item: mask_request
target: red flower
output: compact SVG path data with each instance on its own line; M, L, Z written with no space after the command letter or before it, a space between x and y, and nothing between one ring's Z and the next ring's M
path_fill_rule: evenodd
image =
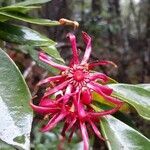
M91 69L98 65L105 65L109 64L116 65L110 61L99 61L91 63L86 62L90 59L89 58L91 53L91 40L90 36L86 33L82 31L83 39L86 45L86 49L82 60L80 62L76 45L76 39L74 35L70 33L68 35L72 46L73 56L69 66L61 65L56 63L52 61L51 57L41 52L39 55L39 59L44 62L60 70L62 74L55 76L46 78L38 83L39 86L45 83L52 82L56 85L52 88L48 88L40 102L39 106L34 105L31 101L31 105L34 110L44 115L50 115L51 119L45 127L40 130L44 132L48 131L54 128L60 121L64 121L64 127L62 131L62 135L65 136L65 132L71 130L69 138L70 141L73 134L76 129L80 128L82 136L84 143L84 150L89 150L89 141L87 129L87 125L90 125L96 135L101 139L103 139L95 123L98 122L102 116L115 113L118 109L122 106L123 102L111 96L112 91L107 85L103 85L110 79L106 74L91 71ZM91 106L92 102L92 92L95 92L102 96L106 100L117 106L110 110L101 111L96 113ZM62 95L53 100L54 99L50 99L51 96L58 92L58 91L62 91ZM96 82L100 81L102 84Z

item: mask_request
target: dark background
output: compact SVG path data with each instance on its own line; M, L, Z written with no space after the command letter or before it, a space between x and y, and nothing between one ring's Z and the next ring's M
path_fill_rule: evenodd
M32 12L31 15L49 19L54 20L58 20L61 18L65 18L78 21L80 25L79 29L73 31L73 27L43 27L24 23L24 24L46 35L53 40L58 42L58 49L64 58L68 58L70 54L66 49L70 47L69 43L66 39L66 34L69 32L74 32L77 36L79 49L84 52L84 45L81 39L81 31L85 31L92 36L93 42L92 41L93 46L92 57L94 59L105 59L114 61L118 65L118 69L110 68L109 69L101 68L105 72L115 78L119 82L136 84L141 83L149 83L150 79L150 14L150 0L52 0L52 1L43 5L42 9L38 10ZM19 1L21 0L0 0L0 5L5 6Z

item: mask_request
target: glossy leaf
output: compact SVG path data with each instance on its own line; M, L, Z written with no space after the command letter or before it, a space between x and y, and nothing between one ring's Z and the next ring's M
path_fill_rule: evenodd
M11 13L16 12L23 13L23 14L28 12L34 9L41 8L38 6L8 6L4 7L0 7L0 12L10 12Z
M25 14L16 12L1 12L0 10L0 16L7 17L8 20L8 18L10 19L14 19L30 23L39 25L52 26L56 26L61 24L57 21L53 21L48 19L43 19L31 17Z
M16 6L22 6L35 5L43 4L52 0L25 0L25 1L14 4Z
M107 140L106 142L109 150L149 150L150 146L150 140L134 129L117 119L109 115L110 116L105 117L101 119L101 123L100 123L102 131L104 136Z
M13 25L8 24L0 22L0 39L4 40L4 41L25 45L23 44L34 46L48 46L55 45L56 43L48 38L33 30L26 27L19 26Z
M6 53L0 49L0 106L1 110L0 117L1 122L0 125L0 139L5 142L12 145L13 146L20 149L24 149L28 150L30 146L30 135L32 120L32 111L29 105L29 101L31 97L29 90L20 72L16 66Z
M143 88L146 90L150 91L150 84L145 84L147 83L143 84L137 84L136 86Z
M141 116L146 119L150 120L150 93L149 91L144 89L144 88L134 85L124 84L110 84L109 87L113 88L114 92L113 91L113 95L119 98L133 106L137 111L139 114Z

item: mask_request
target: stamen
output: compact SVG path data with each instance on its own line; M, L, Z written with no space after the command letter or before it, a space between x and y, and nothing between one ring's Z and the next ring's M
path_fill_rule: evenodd
M81 82L84 78L84 74L82 70L77 70L75 71L74 71L73 75L74 79L78 82Z

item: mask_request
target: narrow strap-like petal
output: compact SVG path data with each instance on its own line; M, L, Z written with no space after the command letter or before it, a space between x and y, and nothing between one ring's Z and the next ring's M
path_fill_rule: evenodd
M86 117L86 112L85 112L83 104L81 102L81 92L80 90L77 94L77 110L79 118L82 119Z
M107 95L111 95L113 91L112 89L105 85L101 85L98 83L94 82L90 82L90 84L91 84L96 88L99 90L100 90Z
M89 119L89 122L92 127L93 130L97 136L98 137L102 140L104 140L105 142L105 140L102 136L100 132L94 123Z
M106 75L105 74L96 72L97 73L91 73L91 75L89 79L91 80L95 80L99 79L103 81L103 82L107 82L109 79L110 78Z
M74 118L71 117L74 117L70 114L69 113L66 117L66 120L63 128L61 134L63 136L65 136L65 133L69 130L71 129L71 133L72 131L74 132L74 128L75 126L74 125L76 121L76 120L75 116ZM73 136L69 137L72 138L72 137ZM73 134L73 133L72 133L72 134Z
M46 107L38 106L34 105L30 100L30 105L32 108L32 109L41 114L45 114L54 113L58 111L59 110L61 109L58 107Z
M77 88L75 92L77 94L73 95L73 103L75 107L75 110L78 111L78 102L80 99L79 94L80 96L81 91Z
M85 122L81 122L80 120L80 127L81 131L84 144L84 150L89 150L89 139L86 127Z
M57 92L62 89L66 87L69 82L69 80L66 81L62 83L47 91L46 92L44 95L44 97L46 97L50 95L55 93L56 92Z
M51 124L59 115L59 113L55 113L57 114L54 114L48 122L46 126L49 124ZM43 130L43 129L45 126L39 130L42 132L46 132L44 131Z
M96 86L94 86L96 85L91 82L90 84L87 84L88 87L92 89L96 92L100 94L102 96L107 100L112 103L120 106L121 105L124 103L118 99L107 95L101 91L101 89Z
M39 106L44 107L50 107L54 106L54 107L58 105L58 103L57 102L52 100L53 99L47 98L42 98L40 101Z
M98 61L90 63L89 65L89 69L92 69L97 66L102 65L109 65L107 64L113 65L116 69L117 66L114 62L105 60L101 60L103 61Z
M70 96L71 96L75 93L69 93L71 94L67 94L62 96L57 99L53 100L55 99L51 99L47 97L43 97L40 102L39 105L39 106L46 107L53 107L60 106L61 105L63 100L66 101L68 100Z
M118 106L114 108L109 110L105 110L98 112L92 112L88 113L88 116L92 118L95 117L100 117L113 114L117 112L120 108L122 105L123 104L119 104Z
M57 124L59 122L66 116L66 113L60 113L55 119L54 118L52 122L51 119L46 126L41 129L42 132L45 132L50 130L54 128Z
M72 136L73 138L73 133L74 133L76 129L76 125L75 127L74 125L69 136L68 141L69 142L71 142Z
M66 130L67 131L71 129L76 122L78 120L74 117L71 121L69 125Z
M66 65L61 65L52 61L52 58L44 53L40 52L39 55L39 59L44 62L50 65L51 66L52 66L62 71L64 71L70 67L64 66Z
M85 120L86 114L86 113L82 104L80 101L80 97L81 91L76 90L79 92L77 94L73 96L73 103L75 107L74 107L77 114L79 118L83 120L84 118Z
M72 89L73 88L71 84L68 85L65 92L65 95L68 95L68 97L64 97L64 99L63 99L63 104L66 104L68 102L69 98L71 95L73 95L73 94L71 94ZM70 96L69 96L70 95Z
M62 78L62 76L60 75L56 76L49 77L40 81L37 85L38 86L42 85L42 84L54 81L56 81Z
M82 65L86 64L89 59L91 52L91 38L87 33L83 32L82 33L83 39L86 44L86 48L83 58L81 62L81 66Z
M66 130L68 127L69 123L66 121L64 124L64 125L62 129L61 134L64 138L66 134Z
M66 35L68 36L66 37L69 37L71 43L73 55L73 60L74 64L79 64L79 61L78 56L79 58L76 44L76 39L75 35L74 35L70 33Z

